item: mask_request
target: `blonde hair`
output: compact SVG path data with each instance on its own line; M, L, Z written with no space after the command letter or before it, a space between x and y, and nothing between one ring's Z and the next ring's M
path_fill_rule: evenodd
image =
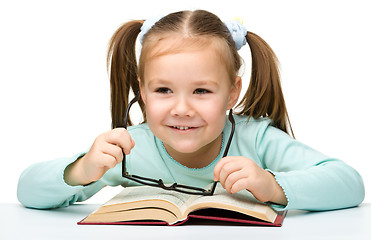
M133 20L122 25L114 34L111 39L107 58L107 62L110 67L111 101L112 128L122 126L127 106L130 89L135 93L139 92L139 86L138 77L144 81L145 62L150 58L173 52L181 51L190 47L198 47L212 43L219 54L229 73L232 84L241 66L242 62L230 33L225 25L216 15L204 10L184 11L172 13L162 18L144 35L141 53L139 60L139 67L137 64L135 50L135 41L145 20ZM250 84L238 107L242 109L235 114L250 116L254 118L267 117L271 119L271 125L280 129L294 137L288 115L282 91L277 57L267 43L257 35L251 32L247 32L246 39L251 51L252 61L252 66ZM169 37L176 40L169 46L164 48L160 43ZM145 122L146 115L143 101L140 98L139 103ZM128 125L132 125L132 121L128 118Z

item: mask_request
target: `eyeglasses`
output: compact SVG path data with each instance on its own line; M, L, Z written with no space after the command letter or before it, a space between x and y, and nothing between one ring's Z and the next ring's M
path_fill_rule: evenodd
M127 172L126 165L126 156L123 151L122 172L123 177L144 185L146 185L154 187L158 187L166 190L175 191L188 194L209 196L213 195L216 188L217 182L214 182L210 189L206 189L195 187L174 183L170 185L165 185L162 179L157 180L155 179L140 176L136 175L132 175ZM227 156L228 151L234 134L235 127L235 123L234 119L232 115L232 110L230 110L228 118L232 125L231 132L224 152L223 157ZM138 92L135 97L131 100L127 108L124 120L124 128L127 128L127 123L128 119L129 111L131 107L139 98L140 94Z

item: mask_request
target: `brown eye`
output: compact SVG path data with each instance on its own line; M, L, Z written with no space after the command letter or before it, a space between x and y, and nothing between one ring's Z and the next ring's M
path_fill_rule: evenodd
M162 87L157 89L156 90L155 92L163 94L167 94L172 92L171 91L169 88Z
M194 93L197 94L203 94L210 93L212 92L206 89L199 88L195 90Z

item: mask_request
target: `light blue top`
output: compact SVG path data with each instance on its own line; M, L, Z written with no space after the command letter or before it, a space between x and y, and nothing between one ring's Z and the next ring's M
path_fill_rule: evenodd
M295 209L316 210L329 210L356 206L364 200L364 187L362 179L358 172L340 160L328 157L296 140L277 128L270 126L270 120L266 118L252 119L247 123L247 117L234 115L236 126L235 133L228 154L230 156L245 156L255 161L258 165L274 174L278 183L283 189L288 200L287 206L273 206L279 210ZM121 177L121 163L111 169L98 181L86 186L70 186L64 182L63 176L65 168L85 153L80 153L72 157L58 159L34 164L26 169L20 177L18 185L18 200L27 207L38 208L53 208L70 205L77 201L83 201L89 198L105 186L132 186L136 184ZM136 144L127 158L127 165L129 173L145 176L157 179L161 178L166 182L175 182L188 185L203 187L212 182L213 176L213 169L224 151L231 129L231 124L227 119L223 132L223 142L221 153L209 166L199 169L190 169L180 164L169 156L160 140L153 135L147 124L129 127L129 132Z

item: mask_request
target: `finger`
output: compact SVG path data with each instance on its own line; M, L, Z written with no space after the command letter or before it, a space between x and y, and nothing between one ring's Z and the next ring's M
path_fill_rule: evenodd
M116 145L115 145L105 142L102 147L102 153L107 154L113 156L116 160L116 164L120 163L122 161L123 157L123 152L122 148Z
M249 181L248 177L244 177L246 178L241 178L239 179L235 182L233 184L230 188L230 193L236 193L242 190L247 190L251 189L249 187Z
M233 172L226 176L225 180L224 181L224 185L223 185L226 191L230 193L232 193L231 190L231 188L235 182L237 182L242 176L241 171L236 170L238 171Z
M243 189L247 189L248 187L249 181L249 177L247 172L242 169L237 171L236 171L228 175L227 179L225 180L224 187L229 193L235 193Z
M102 154L100 158L101 158L100 161L100 166L98 167L106 167L110 169L116 166L117 165L116 158L111 155L107 154Z
M129 154L131 149L134 147L135 143L132 139L130 135L125 128L117 128L112 130L106 135L106 141L109 143L120 146L123 150L125 154Z
M236 172L241 170L241 169L240 165L233 161L228 161L230 162L225 163L220 171L219 180L224 187L225 189L226 181L230 176L232 174Z
M213 180L216 181L220 180L220 174L223 167L223 166L233 160L229 157L225 157L223 158L218 162L214 168L214 176Z

